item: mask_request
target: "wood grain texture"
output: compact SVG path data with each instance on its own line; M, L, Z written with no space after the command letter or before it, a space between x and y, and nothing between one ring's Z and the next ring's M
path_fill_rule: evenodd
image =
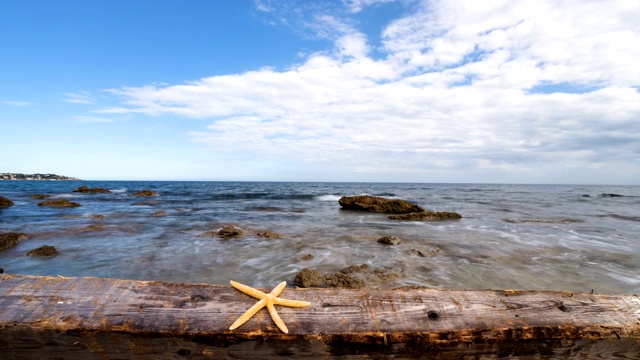
M509 358L617 358L640 359L640 297L633 295L613 295L544 291L389 290L285 289L281 296L291 299L311 302L311 306L304 308L275 307L289 330L289 334L280 333L265 308L237 330L228 331L230 324L257 301L233 288L200 284L187 284L92 278L43 277L0 274L0 358L119 358L123 359L220 358L326 357L357 358Z

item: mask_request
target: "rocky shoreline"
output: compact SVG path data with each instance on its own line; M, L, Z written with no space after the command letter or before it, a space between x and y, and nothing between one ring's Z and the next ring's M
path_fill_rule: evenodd
M82 180L77 178L59 175L53 174L33 174L11 173L0 173L0 180Z
M391 285L396 280L406 277L405 268L371 268L366 264L359 264L350 266L337 272L323 273L315 269L305 267L295 277L293 284L298 287L331 287L356 289ZM437 221L457 219L462 217L456 213L445 213L429 211L419 206L406 201L366 195L367 196L345 196L340 199L339 203L343 210L378 213L390 219L405 219L427 221ZM219 228L213 228L196 236L200 238L208 238L215 237L228 240L253 236L276 240L284 236L271 230L257 229L244 229L240 226L227 224ZM35 200L43 200L36 205L60 208L68 208L81 206L81 204L64 199L48 199L52 194L34 194L30 197ZM30 234L16 232L4 233L0 232L0 252L30 238ZM402 249L407 256L433 257L441 251L436 247L410 248ZM50 245L45 245L39 248L31 250L25 254L30 257L50 257L59 254L58 249ZM71 192L92 196L92 194L112 194L110 190L98 187L92 188L82 185ZM382 246L403 247L401 238L390 235L379 238L377 242ZM108 226L92 224L86 227L75 229L70 229L70 233L78 233L108 231ZM159 193L145 189L136 191L128 195L139 197L159 197ZM7 208L15 205L10 199L0 197L0 205ZM155 211L149 216L170 216L166 211ZM308 254L302 260L313 260L314 254Z

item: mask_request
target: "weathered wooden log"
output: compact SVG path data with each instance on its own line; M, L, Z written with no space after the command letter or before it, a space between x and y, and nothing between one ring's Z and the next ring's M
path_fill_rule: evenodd
M640 359L640 297L633 295L614 295L545 291L518 291L514 290L478 291L418 289L399 290L285 289L281 297L312 302L307 308L276 307L290 334L280 332L265 309L234 331L228 331L229 325L257 301L230 287L206 285L89 278L44 277L0 274L0 359L51 358L167 359L185 357L194 359L247 358L253 359L292 356L296 358L367 357L378 358L489 358L514 357L531 359L570 358L588 359L615 358Z

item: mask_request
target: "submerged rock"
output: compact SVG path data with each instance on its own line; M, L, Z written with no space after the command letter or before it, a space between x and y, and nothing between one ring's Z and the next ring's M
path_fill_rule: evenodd
M387 245L397 245L401 243L402 242L401 239L398 238L394 236L386 236L377 240L378 243L381 243Z
M600 193L600 197L611 198L622 197L626 196L624 195L613 193L602 193L601 195Z
M33 256L46 257L53 256L59 254L58 250L53 246L45 245L27 252L26 256Z
M36 199L40 200L49 198L53 195L45 194L35 194L31 196L32 199Z
M274 238L272 239L281 238L282 236L282 235L278 233L274 232L270 230L266 230L268 231L263 231L256 233L257 236L265 238Z
M8 232L10 233L0 233L0 251L7 249L16 245L22 241L28 239L28 235L24 233Z
M159 195L155 192L150 190L145 189L132 194L130 195L134 196L143 197L143 196L146 197L158 196Z
M72 192L86 193L111 193L111 191L107 189L101 188L95 187L97 188L90 188L86 185L84 185L82 186L77 188Z
M429 247L427 248L411 249L409 253L411 255L423 257L432 257L436 255L441 251L440 248L434 247Z
M344 196L338 200L339 203L343 209L350 210L355 210L379 213L403 214L415 212L422 212L426 210L419 206L403 200L393 199L388 199L375 196L363 195L361 196Z
M227 238L236 237L243 235L244 233L242 230L237 228L232 225L228 225L223 227L220 231L218 231L217 235L223 238Z
M157 217L167 216L168 215L166 211L157 211L153 213L150 215Z
M46 206L60 208L66 208L77 207L82 206L78 203L74 202L64 199L57 199L53 200L48 200L38 203L38 206Z
M102 225L97 225L93 224L85 227L73 230L72 232L76 233L93 232L105 231L107 229L106 226Z
M312 260L314 257L315 256L311 254L307 254L302 257L302 260L307 261Z
M459 219L463 217L459 214L454 212L443 212L425 211L420 212L415 212L406 214L396 215L392 215L387 218L394 220L401 220L424 221L431 221L452 220Z
M0 196L0 208L5 208L7 207L14 206L14 202L9 199L2 196Z

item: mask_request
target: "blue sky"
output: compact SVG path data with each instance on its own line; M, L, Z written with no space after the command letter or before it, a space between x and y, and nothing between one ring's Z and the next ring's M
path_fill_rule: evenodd
M341 0L328 1L172 0L0 0L0 133L3 139L0 154L0 172L55 173L88 179L175 180L358 181L548 183L640 184L640 6L637 1L497 1Z

